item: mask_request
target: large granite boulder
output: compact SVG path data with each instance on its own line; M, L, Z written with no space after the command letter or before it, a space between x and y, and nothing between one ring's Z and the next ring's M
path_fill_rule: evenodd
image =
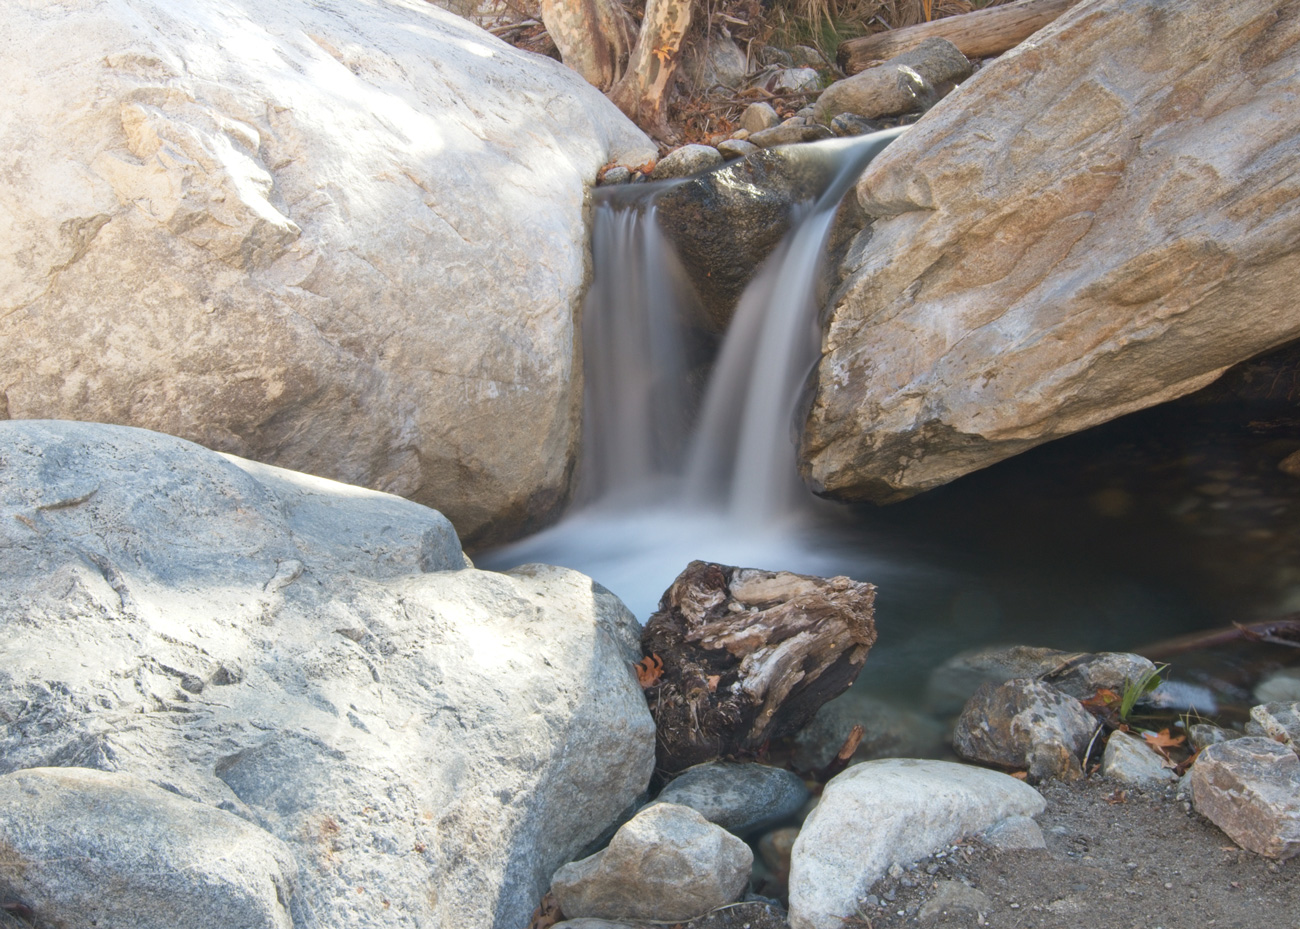
M647 787L653 764L654 728L631 665L639 656L637 621L613 596L577 572L536 565L500 575L468 568L449 523L438 513L404 499L211 452L186 441L133 428L62 422L0 422L0 776L29 768L88 768L136 776L212 813L225 811L270 834L262 845L287 849L299 872L266 876L262 886L294 887L291 909L340 928L395 925L509 929L524 925L558 868L596 838ZM187 818L182 806L162 806L142 794L159 823ZM36 912L42 925L88 924L58 909ZM106 833L120 828L89 804L80 809ZM46 807L76 811L46 791ZM52 839L38 846L42 856L58 853ZM107 862L97 873L128 871ZM108 854L126 843L96 844Z
M1300 279L1300 163L1293 157L1300 128L1300 10L1294 2L1244 4L1223 0L1096 0L1078 4L1033 38L976 74L877 159L859 182L859 199L875 220L847 252L842 285L832 298L815 396L802 442L803 472L815 491L834 498L890 502L932 488L1044 442L1194 391L1235 363L1300 336L1295 280Z
M24 4L5 10L5 80L0 96L0 363L0 418L64 418L136 425L181 436L218 450L399 494L446 511L469 545L521 533L550 517L568 493L578 435L580 373L574 363L575 311L588 271L583 198L599 167L610 160L647 161L656 148L597 91L557 62L520 52L443 10L421 2L319 4L298 0L80 0L58 4Z

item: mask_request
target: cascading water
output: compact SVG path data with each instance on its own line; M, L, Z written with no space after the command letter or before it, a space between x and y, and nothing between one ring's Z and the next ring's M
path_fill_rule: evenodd
M689 434L685 380L688 365L681 329L690 288L655 220L654 189L623 188L602 194L594 215L593 253L597 273L583 311L587 385L584 455L579 509L555 528L490 557L493 566L539 559L576 567L610 587L644 620L671 579L693 558L819 573L865 573L860 552L848 559L830 543L823 525L818 542L809 538L815 501L798 480L791 429L796 397L818 353L815 289L827 237L839 202L869 160L904 130L898 129L858 138L807 145L811 157L833 159L838 169L820 198L798 208L803 215L744 292L712 373L695 429ZM869 559L873 581L882 566Z
M683 334L683 307L692 291L655 221L656 184L600 191L592 231L595 277L583 314L587 392L584 455L577 507L554 528L476 559L483 567L503 569L533 561L577 568L614 592L644 621L672 580L692 559L824 575L844 574L879 585L877 621L880 637L870 660L870 686L895 696L915 690L928 667L959 649L998 641L1080 648L1122 648L1210 622L1198 597L1168 565L1148 563L1139 579L1114 543L1096 542L1108 530L1089 515L1025 513L1015 475L971 497L937 491L908 505L906 519L881 511L851 511L815 500L798 482L792 433L797 397L817 354L817 271L837 205L866 164L896 133L801 146L809 158L832 158L839 169L821 197L810 205L743 294L691 429L692 375L699 367ZM1164 587L1150 581L1156 571L1167 572ZM1160 551L1165 542L1155 540L1141 551Z

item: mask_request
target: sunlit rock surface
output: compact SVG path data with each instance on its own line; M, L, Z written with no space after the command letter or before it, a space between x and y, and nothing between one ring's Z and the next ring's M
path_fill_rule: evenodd
M0 775L28 768L88 768L134 775L205 808L244 819L286 845L299 870L287 874L295 926L515 929L525 924L556 870L598 836L647 786L653 765L654 725L630 665L640 656L637 622L615 597L576 571L533 565L502 574L468 569L451 526L439 513L404 499L210 452L186 441L137 429L79 423L0 421ZM37 911L40 925L88 925L83 912ZM88 806L81 817L107 834L121 832L121 822ZM95 848L125 855L130 844L103 840ZM175 804L158 816L187 819ZM41 855L59 854L53 839ZM220 924L200 919L171 925Z
M578 436L581 380L574 359L576 306L588 273L583 197L601 164L652 159L656 148L591 86L557 62L515 50L462 20L421 1L325 4L293 0L79 0L60 4L19 4L6 8L0 152L0 418L60 418L114 422L151 428L254 459L407 496L445 511L469 543L518 535L546 520L567 495Z
M801 445L805 477L816 490L834 498L888 502L931 488L1044 442L1198 389L1229 366L1300 335L1295 283L1300 277L1300 164L1294 154L1300 127L1300 8L1293 2L1243 4L1222 0L1110 0L1078 4L1035 37L976 74L877 159L859 182L859 199L876 221L849 249L841 288L832 296L815 396Z

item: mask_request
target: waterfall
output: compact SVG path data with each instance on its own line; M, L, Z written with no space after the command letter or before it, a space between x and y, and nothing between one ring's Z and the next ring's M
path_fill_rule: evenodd
M655 221L654 198L664 185L599 190L593 224L594 279L584 306L583 337L586 376L584 447L578 507L556 527L492 555L485 564L503 567L531 559L574 566L614 590L644 619L673 578L693 558L820 573L864 573L861 553L855 553L852 571L833 544L834 530L809 524L815 501L798 480L793 439L795 403L819 351L815 290L826 242L839 202L870 159L903 130L800 146L809 158L830 158L838 169L817 201L800 205L790 234L764 263L745 290L713 368L694 430L689 425L691 363L683 322L692 289Z

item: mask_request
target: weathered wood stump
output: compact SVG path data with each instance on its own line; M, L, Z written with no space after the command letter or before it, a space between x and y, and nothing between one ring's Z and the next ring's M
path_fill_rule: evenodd
M657 722L657 764L661 775L720 758L756 758L770 739L798 732L823 703L847 689L856 678L876 637L873 619L875 586L844 577L824 578L719 565L694 560L671 585L642 633L642 645L653 669L644 681L651 710Z

